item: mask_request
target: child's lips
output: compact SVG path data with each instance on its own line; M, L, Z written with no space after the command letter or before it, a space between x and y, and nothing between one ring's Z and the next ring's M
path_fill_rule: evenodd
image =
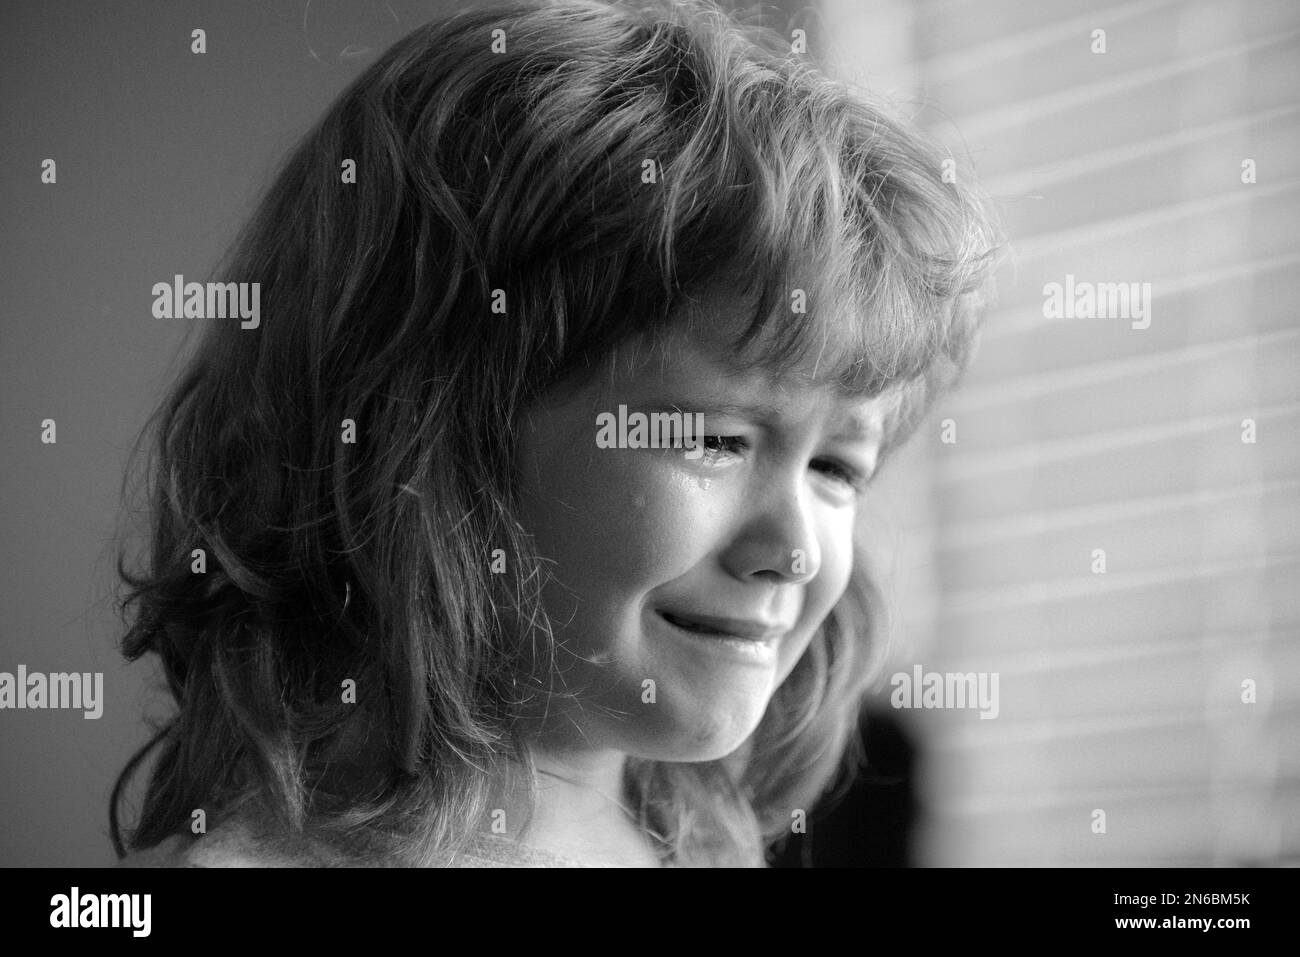
M765 643L772 643L789 631L790 627L754 619L706 614L691 611L671 610L659 610L659 614L668 622L680 628L704 634L715 634L721 637L730 637Z

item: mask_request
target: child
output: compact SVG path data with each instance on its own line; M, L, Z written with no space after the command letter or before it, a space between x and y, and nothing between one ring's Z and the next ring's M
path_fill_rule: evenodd
M222 280L260 284L261 321L255 329L217 319L158 416L148 570L123 573L135 618L123 644L128 659L157 653L179 710L123 772L113 796L114 843L125 856L117 816L127 778L157 748L127 864L588 865L763 866L766 850L837 778L880 647L880 599L854 537L855 513L873 474L968 363L995 232L968 188L943 177L945 156L858 94L818 73L780 37L734 23L705 2L534 1L469 11L416 29L355 80L295 152L236 245Z

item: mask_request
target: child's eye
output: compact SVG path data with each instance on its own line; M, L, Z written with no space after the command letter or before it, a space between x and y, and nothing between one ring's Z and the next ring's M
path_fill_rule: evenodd
M869 481L869 477L857 469L833 459L818 459L813 461L812 466L834 480L843 484L860 494L864 492Z
M712 455L723 454L739 454L746 446L743 436L719 436L702 436L701 443L706 452Z

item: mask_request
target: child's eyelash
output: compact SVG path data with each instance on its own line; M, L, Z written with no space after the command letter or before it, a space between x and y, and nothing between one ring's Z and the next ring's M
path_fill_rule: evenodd
M715 435L713 436L701 436L701 443L708 454L730 453L735 454L747 448L747 444L742 436L732 436Z
M858 470L834 460L819 459L814 461L813 465L852 488L856 492L861 493L865 491L870 479Z
M814 460L812 466L848 486L858 493L864 492L870 480L870 476L864 474L859 470L834 459L819 458ZM714 435L701 437L701 443L708 455L738 454L749 446L743 436Z

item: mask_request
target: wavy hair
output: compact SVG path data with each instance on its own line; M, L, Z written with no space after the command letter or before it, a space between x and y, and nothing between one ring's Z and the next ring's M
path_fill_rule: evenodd
M941 176L946 156L864 93L824 76L777 35L738 21L703 0L532 0L466 11L422 26L397 42L347 88L294 150L222 263L225 279L260 283L262 324L254 331L214 321L146 430L149 541L136 571L119 550L126 658L157 654L177 710L120 774L109 811L116 852L147 848L186 829L195 808L217 817L253 809L290 840L322 841L360 860L432 863L457 850L487 812L491 775L530 762L515 724L520 622L553 653L552 629L539 600L546 567L515 518L514 429L524 410L569 376L586 374L631 336L665 331L698 292L725 278L754 308L736 350L775 372L816 348L840 388L858 395L898 395L886 448L901 442L970 362L997 232L978 194ZM844 594L742 748L719 762L673 763L628 759L626 784L645 825L677 863L762 865L765 845L787 832L793 809L811 807L844 770L860 706L882 651L881 597L863 555ZM124 843L118 815L129 777L157 749L136 825ZM495 548L511 556L509 575L490 573ZM792 317L792 291L801 290L809 308ZM353 680L358 704L341 701L340 686ZM495 290L505 291L507 315L491 311ZM207 574L193 573L194 550L205 551ZM353 420L357 441L340 441L345 420ZM346 160L355 160L355 183L340 175Z

